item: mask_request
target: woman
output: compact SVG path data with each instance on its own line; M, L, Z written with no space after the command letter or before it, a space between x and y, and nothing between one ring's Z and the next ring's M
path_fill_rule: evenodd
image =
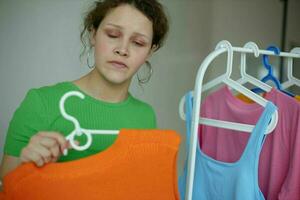
M117 136L109 135L102 135L94 137L92 146L86 151L81 152L70 150L68 156L61 156L62 152L70 146L65 138L74 128L72 124L64 119L59 112L58 103L62 95L68 91L75 90L82 92L87 97L83 100L74 97L66 102L66 110L80 121L80 125L84 128L118 130L122 128L134 128L151 129L156 128L156 121L154 112L151 106L131 96L128 91L132 78L143 65L151 67L147 60L154 52L160 48L168 30L168 21L160 3L155 0L104 0L95 2L95 7L85 16L84 28L81 34L81 38L84 44L85 35L88 38L90 49L94 49L94 63L90 62L91 52L88 53L88 66L92 69L89 73L75 81L59 83L55 85L30 90L21 104L14 114L8 130L0 172L1 178L22 163L27 162L33 162L40 167L50 162L73 160L91 155L101 151L112 145ZM77 138L79 143L84 142L84 138ZM140 78L141 83L147 81Z

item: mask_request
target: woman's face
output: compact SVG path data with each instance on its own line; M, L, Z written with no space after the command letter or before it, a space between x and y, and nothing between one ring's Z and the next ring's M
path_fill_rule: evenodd
M151 48L153 33L152 23L145 15L135 8L129 5L125 4L113 9L108 13L99 26L98 30L93 35L90 42L95 49L95 66L101 76L110 83L115 84L121 84L130 81L132 77L151 54L152 52Z

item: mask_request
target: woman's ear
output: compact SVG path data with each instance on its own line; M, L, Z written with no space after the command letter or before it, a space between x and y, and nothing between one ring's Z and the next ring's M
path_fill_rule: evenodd
M157 48L156 44L155 46L154 44L151 48L147 57L148 60L156 50Z
M96 32L94 28L93 27L89 33L89 37L91 46L94 46L96 42L96 38L95 40L96 36Z

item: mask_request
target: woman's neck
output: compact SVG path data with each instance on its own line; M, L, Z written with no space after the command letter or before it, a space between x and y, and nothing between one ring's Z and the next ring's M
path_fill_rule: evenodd
M122 84L114 84L109 82L99 75L99 73L95 69L91 71L91 72L77 80L76 80L72 82L76 85L83 91L89 95L97 99L112 103L116 103L124 101L128 96L128 90L130 82L130 81L126 82Z

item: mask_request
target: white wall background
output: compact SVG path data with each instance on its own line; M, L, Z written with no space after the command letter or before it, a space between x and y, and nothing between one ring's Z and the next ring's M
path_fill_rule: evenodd
M288 51L295 47L300 47L300 28L299 24L300 14L299 9L300 11L300 1L298 0L290 0L289 6L288 8L289 10L288 15L287 32L286 50ZM296 59L294 60L293 75L296 77L300 79L300 59ZM289 89L295 94L300 94L300 87L293 87L293 86ZM283 74L286 74L286 70L285 73Z
M79 31L82 10L86 2L78 0L53 1L41 0L0 0L0 66L0 90L1 94L0 117L1 126L0 127L0 153L2 156L5 135L11 118L14 111L30 88L43 86L64 80L72 80L87 72L87 69L80 64L79 59L80 48Z
M165 129L174 129L184 135L184 122L178 117L178 106L180 98L189 90L193 88L197 70L201 62L213 49L217 42L224 39L229 40L234 46L241 46L248 41L255 41L262 49L271 44L280 44L282 4L279 0L185 0L162 0L161 2L165 5L171 20L171 28L169 36L164 47L156 53L150 61L154 69L154 74L151 80L144 88L140 88L134 80L131 91L134 95L152 104L157 113L158 127ZM8 125L14 111L30 88L43 86L66 80L73 80L88 72L85 62L80 62L79 57L81 46L79 37L82 17L92 0L0 0L0 90L1 94L0 115L0 158L2 157L4 141ZM205 79L210 79L221 71L224 66L224 58L215 61L215 66L208 73ZM183 157L183 150L180 156L180 163Z

